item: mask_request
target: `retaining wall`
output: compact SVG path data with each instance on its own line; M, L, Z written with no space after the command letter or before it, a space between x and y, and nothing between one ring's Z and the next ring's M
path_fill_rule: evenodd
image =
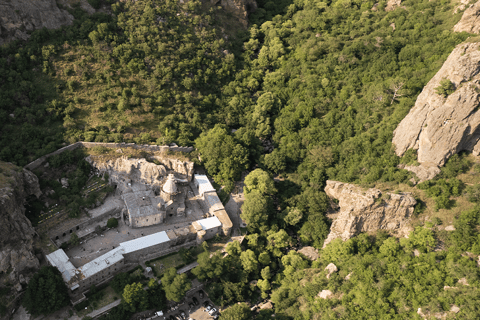
M51 156L60 154L68 150L71 151L77 149L78 147L93 148L91 147L101 146L109 148L128 148L126 147L153 152L163 151L182 152L190 152L194 150L194 147L169 146L145 145L138 145L134 143L113 143L91 142L85 142L81 141L70 145L66 146L55 151L49 154L43 156L26 165L25 168L30 170L34 170L45 162Z

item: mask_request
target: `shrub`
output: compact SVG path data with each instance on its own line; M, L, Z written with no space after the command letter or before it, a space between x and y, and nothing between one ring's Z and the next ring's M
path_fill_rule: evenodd
M114 228L118 226L118 220L115 218L111 218L109 219L108 219L107 223L107 227L110 228Z
M451 94L455 91L455 88L453 84L449 79L445 78L440 81L440 85L439 86L435 88L436 93L443 96L444 97L446 97Z

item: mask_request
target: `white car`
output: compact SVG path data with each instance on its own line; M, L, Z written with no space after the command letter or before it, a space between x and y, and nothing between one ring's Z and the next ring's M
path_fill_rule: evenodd
M209 316L210 314L211 316L217 312L217 309L216 308L212 308L209 312Z
M205 311L208 312L214 307L210 304L206 307Z

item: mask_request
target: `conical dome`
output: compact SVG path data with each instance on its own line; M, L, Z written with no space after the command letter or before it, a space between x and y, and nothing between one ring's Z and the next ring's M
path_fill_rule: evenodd
M163 192L167 193L168 194L173 194L177 192L177 190L175 178L173 174L169 174L166 182L163 187Z

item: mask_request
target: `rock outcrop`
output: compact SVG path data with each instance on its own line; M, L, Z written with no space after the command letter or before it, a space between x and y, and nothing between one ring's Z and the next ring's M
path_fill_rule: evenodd
M19 274L30 269L39 267L39 262L33 251L33 239L35 235L35 231L30 222L25 215L25 209L24 204L28 196L33 194L38 197L41 195L38 179L33 173L25 169L20 169L9 163L0 162L0 269L0 273L9 273L9 280L14 283L19 280Z
M144 159L130 159L125 156L120 157L114 160L110 160L105 162L96 160L95 156L88 156L86 159L90 164L101 172L107 172L111 182L118 183L123 181L132 180L152 185L160 185L162 178L166 176L166 170L163 165L159 165L149 162Z
M42 28L55 29L72 23L74 18L65 10L59 9L55 0L38 0L34 1L28 0L0 0L0 45L18 39L26 40L29 36L29 32Z
M179 178L184 178L189 181L190 181L193 174L193 162L176 159L165 158L160 156L155 156L154 159L160 159L162 164L157 164L150 162L145 159L138 159L134 158L130 159L126 156L122 156L113 160L103 161L93 155L86 158L86 159L90 164L102 173L106 172L109 175L110 181L117 184L129 180L140 182L154 186L162 186L167 175L167 169L175 172Z
M480 43L465 43L457 46L450 55L442 67L428 83L418 97L414 106L409 113L400 123L394 132L392 141L395 146L397 155L402 156L409 148L418 149L418 161L425 168L442 166L449 157L463 150L471 151L478 156L480 152L480 112L477 112L480 105ZM447 96L437 94L436 89L444 79L448 79L456 90Z
M210 0L212 5L216 5L220 4L226 12L230 12L234 16L246 27L248 23L248 14L256 10L257 8L257 4L255 0Z
M461 32L476 33L480 33L480 1L478 1L465 10L461 19L454 27L453 30L456 32Z
M330 233L324 243L325 246L336 238L340 238L344 241L362 232L375 232L380 229L385 230L396 236L406 236L412 229L408 220L413 213L416 201L410 193L400 193L402 194L388 193L383 194L380 190L373 188L366 190L351 184L328 180L325 191L328 196L339 201L340 210L337 217L333 222L331 228Z

